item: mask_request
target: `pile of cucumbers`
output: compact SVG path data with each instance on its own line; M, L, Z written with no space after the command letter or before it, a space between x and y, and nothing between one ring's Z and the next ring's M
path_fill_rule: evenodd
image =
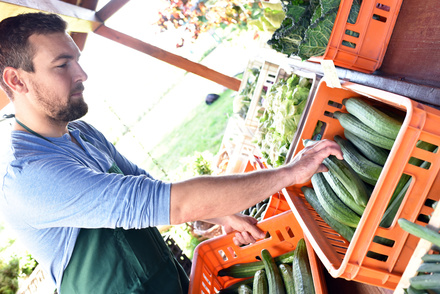
M270 199L270 197L267 198L248 208L242 211L241 210L241 214L247 215L253 217L259 221L261 221L263 218L266 210L267 210Z
M369 198L380 175L402 125L402 120L390 115L366 102L360 98L345 98L342 102L348 112L336 111L333 115L339 122L343 128L344 138L338 134L333 138L339 145L343 153L344 159L340 160L333 156L326 158L323 163L328 168L328 172L318 173L311 178L313 188L307 187L302 188L305 198L326 223L348 241L350 241L368 202ZM306 139L305 144L310 143Z
M228 276L236 278L248 278L219 291L219 293L260 294L272 293L277 294L314 294L315 291L305 240L300 238L295 249L277 257L273 257L268 249L262 249L261 254L261 261L245 263L239 263L223 269L218 272L218 276Z
M432 243L436 249L431 253L427 252L422 258L422 263L417 270L417 275L409 279L410 285L407 289L404 289L406 293L413 294L411 293L418 294L439 293L440 289L440 255L437 250L440 246L440 236L439 232L422 225L416 224L400 217L398 222L402 229L415 236L426 240Z

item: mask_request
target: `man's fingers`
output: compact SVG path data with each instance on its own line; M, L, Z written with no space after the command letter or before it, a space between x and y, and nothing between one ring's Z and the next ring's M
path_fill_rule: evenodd
M320 153L327 156L324 156L324 158L330 156L328 155L333 155L337 157L337 158L341 160L343 159L343 155L341 150L338 144L334 141L328 140L329 139L325 139L318 141L315 143L304 148L305 152L309 152L311 151L315 153Z

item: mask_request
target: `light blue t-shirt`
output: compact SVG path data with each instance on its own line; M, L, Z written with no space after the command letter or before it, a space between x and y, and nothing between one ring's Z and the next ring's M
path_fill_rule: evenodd
M98 131L90 125L82 121L76 121L69 124L70 133L58 138L48 138L50 142L29 133L21 131L12 131L7 152L0 157L0 212L10 227L16 231L17 236L33 256L51 276L59 288L63 273L71 257L80 228L112 228L121 227L127 229L170 224L170 190L171 184L153 179L147 172L133 164L120 154L110 142ZM115 162L124 175L107 172ZM72 142L70 135L74 136L82 148Z

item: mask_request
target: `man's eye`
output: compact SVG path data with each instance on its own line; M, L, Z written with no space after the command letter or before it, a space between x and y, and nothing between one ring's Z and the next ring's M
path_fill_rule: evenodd
M63 63L65 64L62 64L56 67L60 68L63 68L67 66L67 63Z

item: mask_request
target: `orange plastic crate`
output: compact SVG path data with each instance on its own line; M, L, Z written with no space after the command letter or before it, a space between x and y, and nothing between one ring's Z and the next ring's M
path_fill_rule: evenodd
M405 118L401 129L351 242L347 242L326 225L304 198L299 185L283 189L284 195L321 261L333 277L340 277L386 288L395 289L409 261L418 242L418 238L410 235L401 229L397 222L398 217L414 221L421 215L430 215L433 211L426 201L438 201L440 196L440 177L438 173L440 166L440 152L433 153L415 147L417 141L421 140L439 146L440 142L440 111L404 97L384 91L348 82L344 83L342 88L329 88L323 80L319 85L299 141L293 154L296 154L303 149L302 140L311 138L318 120L324 122L327 126L322 134L322 139L332 139L337 134L343 136L343 130L338 120L332 117L332 112L339 111L346 112L341 100L354 96L365 98L369 103L405 113ZM399 210L390 228L378 227L381 219L397 183L403 173L411 175L413 179ZM432 163L427 170L407 163L412 156ZM393 247L388 247L371 241L375 235L394 241ZM369 251L382 256L384 261L366 256Z
M354 70L367 73L371 73L380 67L392 34L402 2L402 0L362 0L360 10L355 24L347 23L348 16L353 2L353 0L341 0L336 19L329 40L326 51L321 59L333 60L335 65ZM344 45L346 41L355 45L355 48ZM319 58L315 59L310 60L319 60ZM357 34L357 37L352 36Z
M192 269L190 277L190 282L189 293L194 294L198 294L202 293L207 294L215 293L243 279L223 277L216 276L219 270L238 263L249 262L256 261L264 248L268 249L272 256L278 256L284 253L294 250L298 241L304 237L303 233L299 224L290 210L267 219L258 224L261 229L269 232L270 237L265 239L259 240L256 243L242 247L236 246L232 240L234 233L214 238L203 242L196 247L194 254ZM319 262L309 242L305 238L307 247L315 288L317 294L323 294L327 293L324 276Z

